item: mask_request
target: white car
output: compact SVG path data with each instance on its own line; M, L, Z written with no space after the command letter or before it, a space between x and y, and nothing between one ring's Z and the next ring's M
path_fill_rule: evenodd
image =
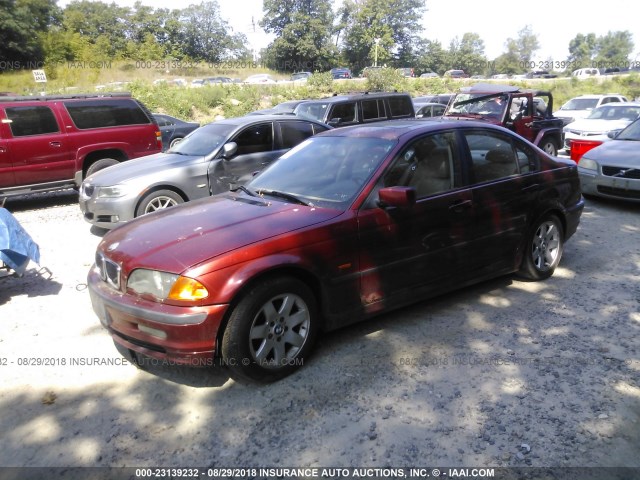
M610 132L620 131L640 117L640 103L625 102L605 105L592 110L589 116L585 118L577 120L564 127L565 139L565 149L570 150L570 140L583 140L603 142L610 140L608 136Z
M584 95L573 98L566 103L558 110L553 113L555 117L563 119L564 126L578 119L587 117L593 109L610 103L627 102L627 98L619 94L605 94L603 95Z
M245 79L243 83L252 84L275 84L276 80L272 76L268 74L254 74Z

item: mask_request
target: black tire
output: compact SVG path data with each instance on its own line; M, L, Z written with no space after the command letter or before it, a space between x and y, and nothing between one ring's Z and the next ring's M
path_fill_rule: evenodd
M558 218L554 215L549 214L542 217L534 224L527 237L523 259L519 273L522 277L532 280L543 280L552 276L562 257L564 241L564 233L562 224Z
M541 149L546 153L552 156L557 156L558 152L558 146L553 138L548 136L544 136L540 142L539 147Z
M95 173L101 170L114 165L120 163L118 160L110 158L104 158L96 161L90 164L86 172L85 178L90 176Z
M146 195L139 204L136 210L136 217L144 215L148 213L152 213L155 211L161 210L183 203L184 199L180 195L173 191L169 190L157 190Z
M229 368L232 378L263 383L273 382L287 376L303 365L305 359L313 347L318 327L318 313L315 297L307 285L291 277L276 277L255 286L244 295L233 309L222 338L221 349L223 363Z
M173 148L174 146L183 140L183 137L177 137L171 140L169 145L169 149Z

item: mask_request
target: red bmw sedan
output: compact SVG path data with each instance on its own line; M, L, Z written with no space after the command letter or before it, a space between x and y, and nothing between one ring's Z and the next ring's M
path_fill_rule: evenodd
M537 281L551 276L560 261L566 240L575 234L584 205L575 163L552 157L507 129L478 122L397 120L328 131L308 139L284 155L246 185L231 192L173 207L135 220L108 233L99 245L88 280L94 310L117 344L137 356L195 365L220 357L233 376L263 382L278 380L299 368L310 353L318 334L436 295L497 276L516 273Z

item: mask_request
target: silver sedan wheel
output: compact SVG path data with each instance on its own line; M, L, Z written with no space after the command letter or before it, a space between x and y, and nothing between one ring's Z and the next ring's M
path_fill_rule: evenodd
M533 239L531 253L534 266L539 272L544 272L555 267L558 258L561 252L561 233L553 221L544 221L537 229Z
M176 201L176 199L168 196L158 196L153 199L146 205L144 213L146 214L151 213L155 211L165 209L177 205L179 202Z
M252 356L262 368L280 368L289 364L298 356L309 336L310 331L311 317L307 304L300 296L290 293L285 293L272 298L261 307L254 318L250 328L250 351Z

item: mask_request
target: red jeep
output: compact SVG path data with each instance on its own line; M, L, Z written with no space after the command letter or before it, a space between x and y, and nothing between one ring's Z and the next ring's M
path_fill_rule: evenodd
M464 87L449 104L444 114L445 118L482 120L497 125L503 126L517 133L533 143L550 155L556 156L559 148L563 145L563 120L552 116L553 99L550 92L535 90L523 89L513 86L480 83L469 87Z
M115 94L50 96L36 97L0 97L0 196L7 196L70 188L79 186L83 178L99 170L126 160L160 152L162 147L161 134L157 124L148 110L128 93Z

